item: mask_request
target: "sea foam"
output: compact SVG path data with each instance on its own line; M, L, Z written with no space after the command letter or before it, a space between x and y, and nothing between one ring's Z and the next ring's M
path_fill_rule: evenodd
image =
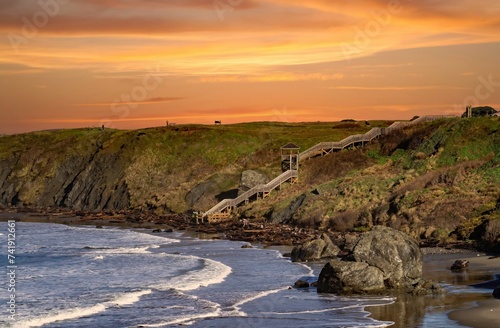
M201 287L205 287L214 284L222 283L226 277L230 275L232 271L230 267L220 262L209 259L202 258L194 256L184 256L178 255L178 257L182 257L188 260L202 261L204 265L202 269L190 271L180 276L175 277L164 283L150 287L161 289L161 290L174 289L182 291L188 291L197 289Z
M56 313L52 313L47 315L17 322L12 326L15 328L21 328L40 327L44 325L56 322L70 320L94 315L105 311L111 307L117 307L134 304L144 295L150 294L152 292L149 288L148 290L137 291L120 295L120 296L113 300L95 305L90 307L61 310Z

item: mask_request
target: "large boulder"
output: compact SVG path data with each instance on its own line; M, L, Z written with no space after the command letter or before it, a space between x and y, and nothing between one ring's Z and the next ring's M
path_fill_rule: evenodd
M497 299L500 299L500 287L496 287L498 288L494 289L493 293L493 297Z
M403 291L417 295L436 294L443 294L445 290L437 284L422 278L423 255L415 240L401 232L385 227L377 226L360 237L351 254L340 261L332 261L326 264L320 274L318 282L318 292L325 293L350 294L355 293L370 293L380 294L389 292L391 293Z
M262 184L266 184L270 181L268 177L264 174L257 171L251 170L247 170L243 172L242 172L239 185L239 190L238 194L241 194L258 185Z
M362 235L359 241L354 248L353 252L353 256L356 262L363 262L368 264L381 270L387 287L392 288L406 287L418 283L422 276L423 256L418 244L413 238L399 231L387 227L379 226L375 226L372 230Z
M325 258L333 258L337 256L340 252L340 248L333 243L330 238L326 234L322 234L320 238L307 242L302 245L294 247L291 253L291 257L292 261L304 261L319 260Z
M356 262L349 262L334 260L326 264L319 276L317 287L317 292L322 293L349 294L360 294L374 292L378 292L385 289L384 279L382 271L375 267L370 266L366 263Z

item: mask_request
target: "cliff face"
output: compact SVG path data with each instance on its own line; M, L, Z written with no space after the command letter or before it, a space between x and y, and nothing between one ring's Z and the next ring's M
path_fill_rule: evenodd
M375 126L386 126L392 122L372 122L370 127L363 126L332 129L332 123L285 124L275 123L258 123L224 126L181 126L177 128L158 128L130 131L87 129L50 131L0 137L0 205L56 207L99 211L131 209L181 213L190 209L205 211L224 198L234 198L239 186L241 173L247 170L256 170L269 177L277 176L281 172L279 147L291 141L305 149L319 142L340 140L349 135L364 132ZM444 120L410 127L385 137L363 148L311 159L301 163L299 182L292 186L285 184L269 197L238 208L242 216L268 219L274 221L341 231L364 230L374 225L385 225L421 237L444 241L450 238L466 239L484 230L496 231L500 215L500 117ZM487 242L496 243L496 235Z
M275 123L253 123L225 126L187 126L155 128L129 131L90 129L61 130L47 131L0 137L0 206L62 207L77 210L115 210L132 209L162 212L183 212L189 209L206 210L223 198L231 195L238 186L241 172L248 169L258 169L271 177L280 174L279 149L285 143L293 141L307 147L326 138L341 139L349 134L365 132L370 128L360 124L348 129L332 129L332 123L295 124Z
M0 202L5 206L20 206L65 207L74 209L93 210L115 210L128 208L130 204L130 198L125 177L126 161L122 160L122 151L111 151L104 149L104 145L111 140L111 134L94 131L89 131L88 135L81 135L64 132L58 133L38 133L15 137L2 137L10 142L10 152L5 152L0 161Z

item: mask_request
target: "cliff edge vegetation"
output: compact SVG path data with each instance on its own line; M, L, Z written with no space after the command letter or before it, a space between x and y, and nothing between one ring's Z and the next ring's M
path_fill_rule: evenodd
M127 131L95 128L45 131L0 137L0 204L4 206L61 207L77 210L147 210L163 213L173 212L180 213L190 209L205 210L224 198L227 192L238 188L241 171L255 169L271 177L280 173L279 150L282 145L290 141L300 144L304 149L326 139L338 140L355 133L364 133L372 127L362 124L317 123L297 124L265 122L216 126L186 125ZM206 185L197 191L195 196L187 197L188 193L199 184ZM388 122L371 122L375 126L386 126Z
M206 210L221 200L237 193L243 170L254 170L271 179L281 173L279 148L291 141L304 150L319 142L340 140L352 134L363 133L374 127L385 127L393 122L371 122L305 123L273 123L267 122L214 126L188 125L154 128L131 131L88 129L46 131L0 137L0 205L7 207L59 207L77 210L100 211L133 210L149 211L157 213L183 213L190 210ZM375 225L385 225L437 243L479 239L488 245L498 245L500 232L500 117L464 118L446 119L410 126L386 136L362 148L342 151L327 156L312 158L301 163L299 182L292 185L286 184L265 199L254 202L237 209L234 216L334 231L364 231Z

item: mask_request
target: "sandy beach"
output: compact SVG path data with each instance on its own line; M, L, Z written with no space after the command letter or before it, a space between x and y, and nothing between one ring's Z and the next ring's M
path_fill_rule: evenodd
M396 322L392 327L406 327L429 326L429 324L424 324L424 318L434 315L440 316L440 324L444 320L448 320L450 325L460 325L472 327L500 327L500 300L493 299L492 290L500 285L500 256L466 250L435 248L432 249L424 249L424 277L441 282L450 292L446 295L433 297L423 296L399 295L393 304L368 308L375 320ZM24 213L2 212L0 216L0 221L5 221L11 219L34 222L58 223L73 225L91 224L98 226L119 226L125 228L168 228L168 225L160 225L149 222L134 223L128 222L119 222L115 220L103 218L98 220L88 221L83 221L78 217L67 215L31 215ZM456 259L469 260L469 268L462 272L452 272L450 268ZM203 234L189 229L185 232L200 238L214 238L214 234ZM282 253L290 250L290 246L282 246ZM265 247L261 243L259 247ZM316 267L322 266L318 263Z
M450 319L454 320L463 325L471 327L485 328L490 327L500 327L500 300L492 298L491 294L486 299L477 301L472 304L473 308L466 308L459 310L450 312L449 315ZM476 284L476 286L479 290L484 289L490 291L500 286L500 256L480 256L465 258L470 261L471 270L491 271L495 273L496 279L488 282Z

